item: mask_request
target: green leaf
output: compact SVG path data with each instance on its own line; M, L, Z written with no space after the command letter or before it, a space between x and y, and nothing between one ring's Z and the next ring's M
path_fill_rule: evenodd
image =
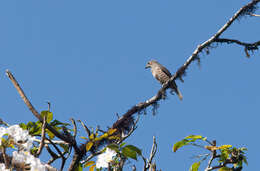
M62 147L64 150L64 152L68 152L69 150L69 145L65 144L59 144L61 148Z
M54 120L49 124L52 126L60 126L58 125L67 126L71 124L61 122L55 119L56 120Z
M217 148L219 149L227 149L232 147L232 145L223 145L219 147Z
M107 133L110 135L111 135L117 131L117 129L111 129L113 128L109 129Z
M189 141L185 139L182 140L174 144L173 149L174 153L175 152L181 147L185 145L189 144Z
M30 151L32 154L36 154L38 150L38 148L36 147L34 147L30 149Z
M27 129L27 125L24 123L20 123L19 125L22 129L26 130Z
M122 143L121 143L119 147L121 148L127 143L124 142Z
M190 135L186 137L184 138L186 139L200 139L204 138L200 135Z
M232 171L232 169L227 167L223 167L218 170L219 171Z
M243 161L247 166L248 164L246 156L243 156Z
M88 140L88 138L81 136L80 138L87 140Z
M95 136L92 132L89 137L90 140L93 140Z
M197 162L193 163L189 170L190 171L198 171L199 165L200 167L200 162Z
M228 149L223 149L225 150L221 150L220 159L219 157L219 162L225 162L227 158L228 160L230 152Z
M83 171L83 168L81 163L79 163L75 170L76 171Z
M46 131L46 132L50 139L53 139L55 136L51 131L47 130Z
M108 139L111 140L120 140L120 137L116 136L109 136Z
M137 152L133 150L127 146L126 146L122 149L122 153L125 157L130 158L137 160Z
M242 147L238 149L241 151L247 151L249 150L245 147Z
M88 167L96 163L93 161L89 161L84 164L84 168Z
M99 137L100 139L100 140L104 138L106 138L110 135L107 133L105 133Z
M92 141L89 141L86 145L86 151L88 152L94 144Z
M42 111L41 114L42 117L46 117L47 124L48 123L50 123L53 118L53 113L48 111Z
M119 146L115 144L110 144L106 147L109 148L117 152L119 152Z
M191 142L193 142L199 139L204 141L207 139L203 137L200 135L188 135L190 136L185 137L185 139Z
M128 148L133 151L134 151L139 155L143 154L142 153L140 149L135 146L131 145L127 145L123 148Z

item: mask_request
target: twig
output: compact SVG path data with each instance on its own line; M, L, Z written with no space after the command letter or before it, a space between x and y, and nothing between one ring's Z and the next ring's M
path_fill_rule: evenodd
M55 145L57 144L55 144L49 139L47 138L45 139L48 139L48 140L53 146L59 154L58 158L59 157L61 157L62 161L61 167L60 171L61 169L62 171L65 164L66 158L65 159L64 154L65 154L67 153L62 153L58 147Z
M140 118L140 116L139 114L136 120L133 124L131 128L127 134L128 135L126 135L120 139L120 141L116 144L120 144L121 143L131 135L137 128L137 124Z
M75 152L74 157L70 165L69 171L71 171L75 170L77 164L81 159L84 155L78 147L75 139L73 139L69 136L65 136L61 134L48 124L46 124L46 128L54 134L55 136L68 143L74 148ZM11 72L7 70L6 73L9 78L25 103L29 109L37 119L43 122L43 120L41 116L33 106L29 100L26 96L22 89Z
M251 13L249 14L252 16L260 17L260 15Z
M72 118L70 118L71 121L73 125L73 130L74 134L73 137L75 140L77 133L77 127L74 119Z
M9 124L4 121L0 118L0 125L3 125L9 127Z
M68 143L63 141L52 140L54 141L51 141L55 144L61 144L68 145ZM45 139L44 142L44 144L50 144L50 142L49 141ZM35 138L34 140L35 142L39 142L40 144L41 140Z
M259 44L260 46L260 41L259 41L252 43L246 43L235 39L219 38L218 38L214 41L216 42L225 43L229 43L227 44L232 43L234 43L238 45L244 46L245 47L249 50L254 50L258 49Z
M150 154L149 159L146 159L142 154L141 156L144 162L144 164L143 171L147 171L150 167L150 169L152 168L154 164L152 164L152 162L157 150L157 145L155 136L153 136L153 143Z
M103 150L104 149L100 150L97 152L93 153L86 158L85 160L81 161L82 164L87 162L96 156L100 154L102 154Z
M46 115L43 119L42 128L41 137L41 141L38 149L36 155L37 158L41 153L44 146L45 139L45 135L46 121Z
M51 150L48 144L45 144L45 147L49 154L51 155L52 159L47 162L49 164L50 164L58 158L60 157L56 154L56 153Z
M2 155L3 155L4 163L6 168L10 168L9 167L8 164L9 166L7 158L6 151L5 147L1 147Z
M48 106L48 110L50 113L51 104L48 100L47 102Z
M216 150L213 150L212 153L210 160L209 160L207 168L204 170L207 171L211 168L211 165L213 161L216 157ZM213 140L212 143L212 145L216 147L216 140Z
M150 154L149 162L148 162L151 166L152 162L152 161L156 153L157 149L157 145L155 136L153 136L153 143L152 148Z
M15 78L9 70L6 70L6 73L9 78L20 95L26 105L36 118L42 122L43 122L43 119L36 109L35 109L29 100L26 96L24 92L17 81L16 80ZM52 132L55 136L66 142L71 143L71 140L68 138L62 135L52 127L48 124L46 124L47 129Z
M215 166L211 167L205 169L205 171L209 171L217 169L224 167L228 164L230 164L235 163L229 160L226 160L225 162Z
M80 122L83 127L87 133L88 134L88 138L91 134L91 133L87 126L80 120L77 121Z

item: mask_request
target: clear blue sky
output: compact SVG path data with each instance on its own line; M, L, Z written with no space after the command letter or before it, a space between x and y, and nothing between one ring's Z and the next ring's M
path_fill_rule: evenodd
M89 126L107 128L117 119L116 112L120 115L127 111L130 107L153 96L160 87L159 83L153 79L150 71L143 69L148 60L155 59L167 67L172 73L181 66L197 46L212 35L241 7L249 1L221 0L174 1L170 0L139 0L124 1L120 0L98 1L65 1L57 0L29 1L0 1L0 8L0 87L1 101L0 117L10 124L14 124L35 120L4 73L7 68L11 70L32 102L39 111L47 109L46 101L51 101L55 118L65 122L69 122L69 118L80 119ZM260 60L258 51L253 54L250 59L246 58L243 48L232 45L220 45L208 55L201 53L201 69L195 63L188 69L184 84L177 82L184 97L182 103L174 96L169 96L167 100L160 102L160 107L156 116L152 116L150 109L147 115L141 117L137 131L126 141L143 149L144 155L148 156L152 143L152 136L156 136L159 148L156 157L157 166L163 170L187 170L195 160L190 159L193 155L208 152L201 149L197 150L193 147L187 147L173 154L172 146L175 142L190 134L200 134L211 139L216 139L218 144L231 144L238 147L243 146L249 147L248 156L249 166L244 170L256 170L259 166L259 128L260 82L258 77ZM245 41L256 41L260 39L260 17L248 17L236 22L222 37L239 39ZM138 167L142 167L142 160L139 159ZM129 170L131 162L125 167ZM86 135L81 129L80 134Z

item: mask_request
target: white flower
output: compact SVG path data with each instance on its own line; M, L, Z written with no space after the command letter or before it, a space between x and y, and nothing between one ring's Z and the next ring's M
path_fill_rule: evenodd
M10 136L14 139L15 143L23 142L22 143L21 145L28 151L29 151L31 147L34 140L34 137L30 136L27 130L23 130L19 125L14 125L9 127L8 127L6 132L7 132L9 136Z
M10 169L6 169L5 166L5 164L1 163L0 166L0 170L3 171L10 171Z
M21 163L25 163L30 164L30 168L32 168L29 170L36 171L46 171L46 168L44 164L42 164L39 158L36 158L28 152L21 152L23 151L19 152L15 151L13 153L13 160L16 162Z
M1 140L3 135L7 133L6 128L2 127L0 127L0 147L1 145Z
M27 159L26 157L26 163L30 163L31 170L36 171L45 171L46 169L45 165L42 164L39 158L35 158L35 157L31 155L28 155Z
M6 128L2 127L0 127L0 138L5 134L7 133Z
M96 168L108 168L108 163L112 161L113 161L113 157L116 156L117 153L115 151L108 148L105 149L107 150L103 153L97 156Z

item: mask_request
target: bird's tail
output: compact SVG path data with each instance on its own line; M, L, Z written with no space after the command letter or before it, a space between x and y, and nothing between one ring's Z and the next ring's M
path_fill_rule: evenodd
M175 82L172 82L174 83L170 85L171 90L172 88L171 92L173 92L174 91L178 96L181 101L183 98L183 97L177 86Z
M183 98L183 97L181 93L177 87L175 90L175 91L181 101Z

